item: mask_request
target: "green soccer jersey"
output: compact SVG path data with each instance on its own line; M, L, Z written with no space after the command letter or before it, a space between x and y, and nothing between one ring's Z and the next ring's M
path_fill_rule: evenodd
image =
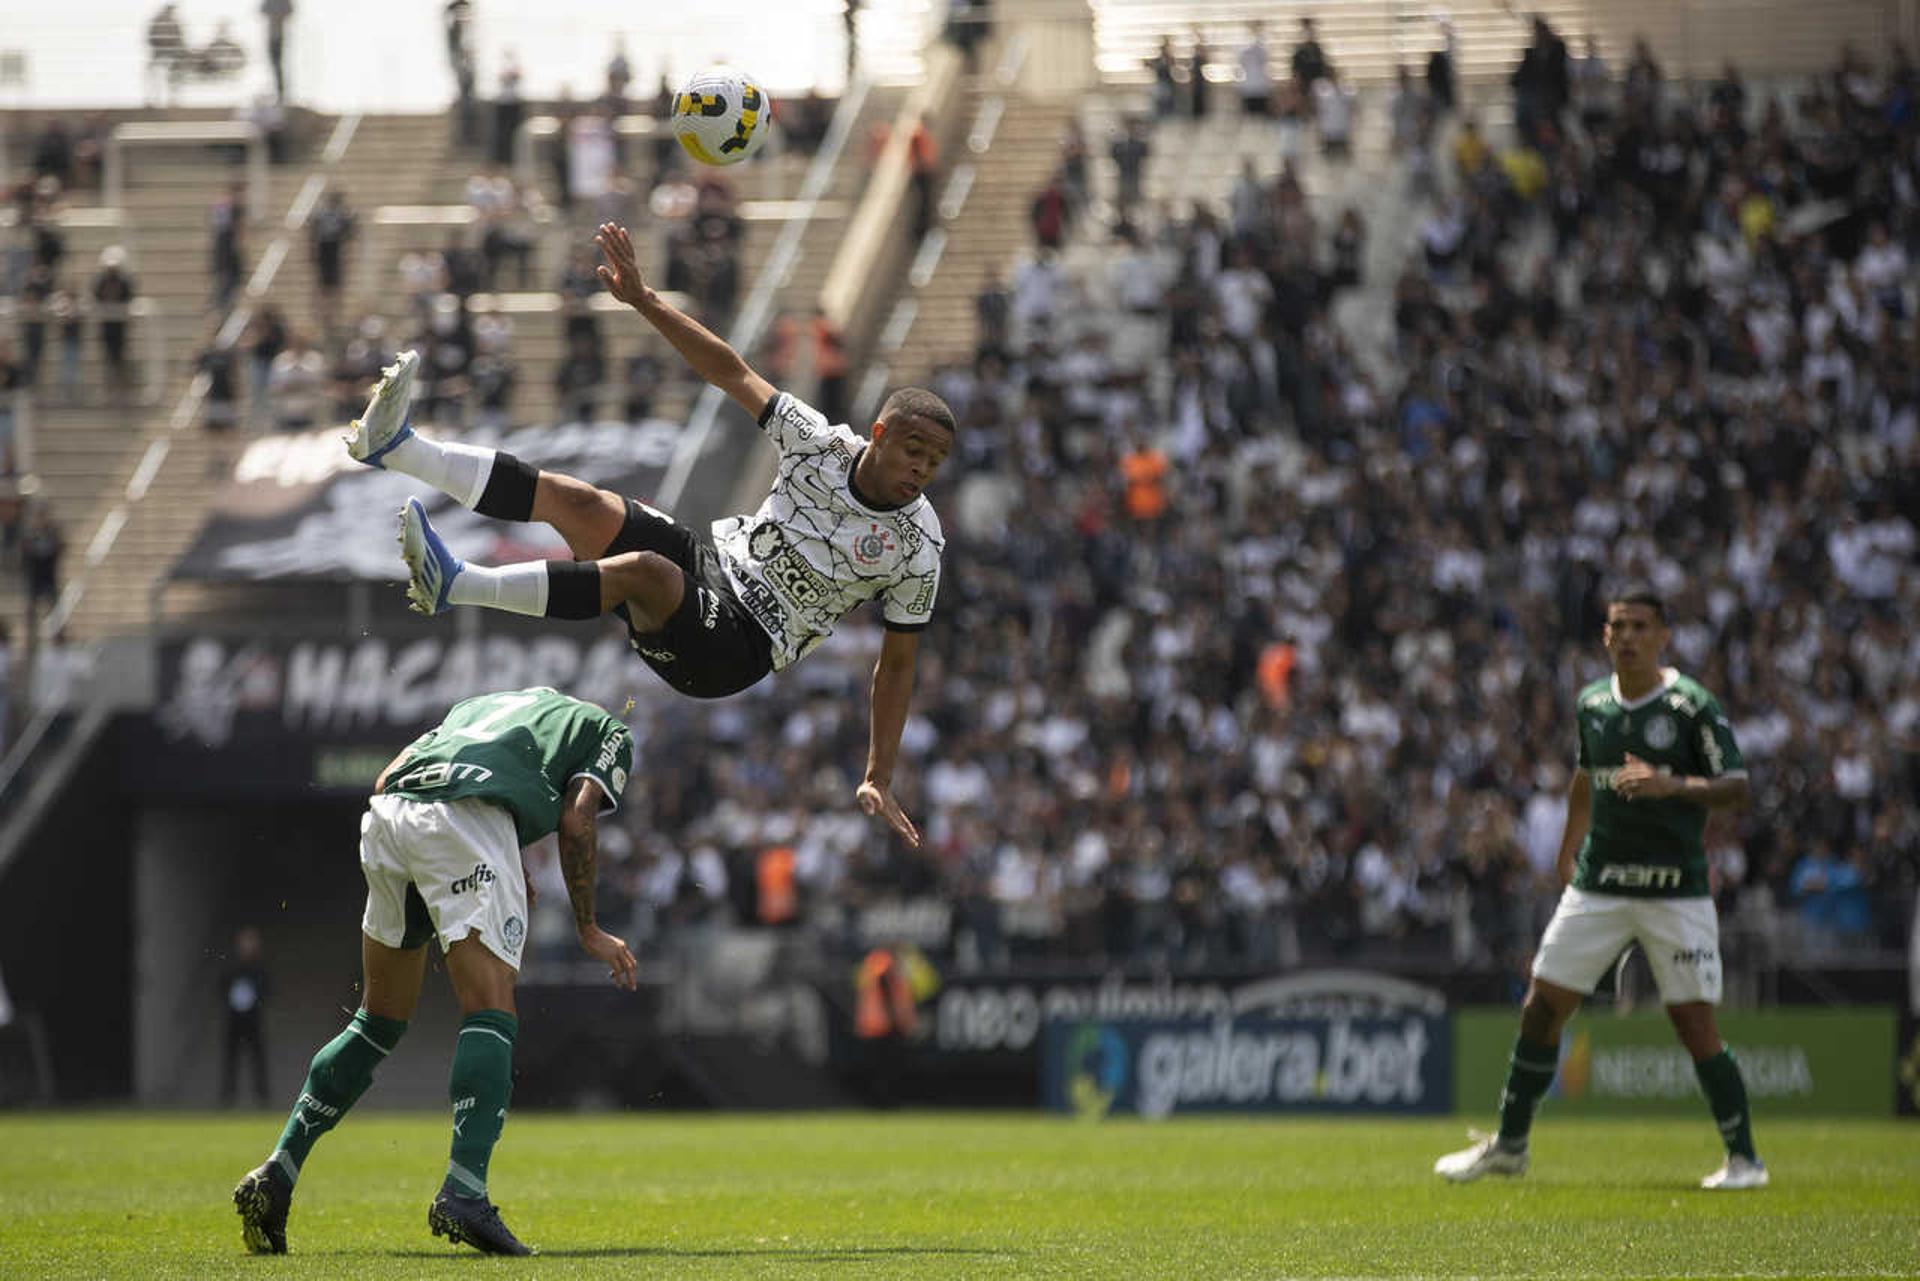
M1592 788L1591 824L1579 853L1573 885L1581 890L1638 896L1697 897L1709 894L1708 871L1702 837L1708 810L1698 803L1672 798L1629 800L1614 792L1613 778L1630 753L1654 767L1676 775L1714 777L1745 776L1744 764L1727 717L1712 694L1695 681L1667 667L1657 688L1631 703L1621 697L1616 677L1597 681L1582 690L1578 699L1578 766L1588 774Z
M574 778L593 778L603 793L602 815L616 808L632 767L632 740L626 725L597 706L561 694L551 688L539 687L474 697L456 704L439 725L410 744L388 777L384 792L422 800L482 799L505 807L513 816L522 847L556 830L566 789Z

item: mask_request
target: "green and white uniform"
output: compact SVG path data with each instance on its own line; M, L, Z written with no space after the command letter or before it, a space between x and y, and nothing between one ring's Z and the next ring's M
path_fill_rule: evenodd
M1744 777L1746 772L1730 723L1711 692L1669 667L1654 690L1631 702L1622 696L1616 677L1592 683L1578 697L1578 767L1587 773L1592 789L1591 823L1577 858L1574 880L1564 894L1536 954L1534 974L1558 985L1588 993L1631 941L1640 941L1667 1004L1720 998L1721 963L1703 839L1707 807L1674 798L1628 800L1615 792L1612 781L1630 753L1658 770L1681 776Z
M362 930L390 948L420 946L436 933L444 948L473 933L503 960L518 968L527 928L527 894L519 851L557 829L567 789L576 778L590 777L601 791L601 814L613 812L632 768L632 740L625 724L593 705L542 687L480 696L457 703L439 725L408 746L362 820L361 862L370 889Z

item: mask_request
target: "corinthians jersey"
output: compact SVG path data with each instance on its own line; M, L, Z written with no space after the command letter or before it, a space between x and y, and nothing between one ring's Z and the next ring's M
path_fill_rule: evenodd
M846 425L830 425L818 411L784 391L774 396L761 416L761 424L780 452L778 472L769 495L754 515L723 518L712 524L713 541L735 593L771 637L773 670L787 668L829 635L837 621L862 602L880 598L889 630L919 630L929 621L938 587L943 539L938 518L923 494L898 509L869 508L851 490L852 471L867 442Z
M1710 893L1703 834L1708 810L1698 803L1674 798L1627 800L1614 790L1613 779L1630 753L1657 769L1684 776L1739 777L1747 773L1730 724L1716 699L1702 685L1670 668L1663 668L1660 684L1637 700L1624 700L1616 677L1592 682L1578 697L1578 766L1588 773L1592 788L1591 824L1577 859L1574 886L1583 890L1640 896L1695 897Z

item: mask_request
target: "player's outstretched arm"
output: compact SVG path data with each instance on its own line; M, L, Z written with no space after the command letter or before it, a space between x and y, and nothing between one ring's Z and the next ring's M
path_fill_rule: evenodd
M728 343L661 298L643 279L629 233L624 227L604 222L593 237L604 259L596 274L612 295L640 313L676 350L698 376L731 398L757 420L775 393L775 388L755 372Z
M637 985L637 965L624 940L601 929L597 924L594 905L597 855L597 817L601 794L599 784L589 777L575 778L564 803L557 832L561 865L582 949L609 967L609 976L616 985L633 991Z
M864 778L855 795L865 814L880 817L914 849L921 843L917 829L901 808L892 793L891 781L913 689L918 639L917 632L886 631L872 680L870 718L870 751Z

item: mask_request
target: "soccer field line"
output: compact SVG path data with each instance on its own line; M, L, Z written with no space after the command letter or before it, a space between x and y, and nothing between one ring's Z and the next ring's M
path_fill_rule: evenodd
M1408 1273L1323 1275L1319 1274L1286 1274L1280 1281L1371 1281L1543 1281L1619 1281L1619 1277L1639 1275L1616 1273L1567 1274L1547 1272L1530 1272L1511 1274ZM1841 1270L1833 1271L1813 1271L1796 1269L1788 1271L1724 1271L1688 1272L1660 1271L1643 1275L1660 1277L1667 1281L1820 1281L1840 1281L1846 1279L1910 1278L1915 1274L1908 1271Z

